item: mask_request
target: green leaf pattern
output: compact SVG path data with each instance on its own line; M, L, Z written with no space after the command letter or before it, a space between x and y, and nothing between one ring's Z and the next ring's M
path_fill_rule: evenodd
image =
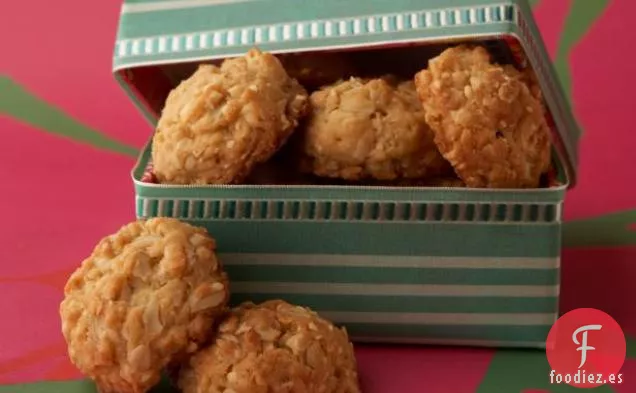
M590 29L592 24L598 19L608 5L609 0L594 0L590 1L572 0L571 7L560 38L557 52L554 64L562 84L571 101L572 95L572 86L569 58L571 52L574 47Z
M617 247L632 246L636 245L636 230L633 226L636 222L636 209L605 215L589 219L568 221L564 224L563 241L564 247Z
M138 153L137 149L114 140L104 134L93 129L79 122L51 104L37 97L8 77L0 76L0 112L13 118L29 124L41 130L74 140L78 142L90 145L96 148L110 151L132 157L136 157Z

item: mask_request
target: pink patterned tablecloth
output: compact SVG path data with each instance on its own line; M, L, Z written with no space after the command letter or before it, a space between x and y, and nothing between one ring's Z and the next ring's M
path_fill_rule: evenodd
M118 0L85 1L77 0L4 2L0 7L2 47L0 59L0 175L4 185L0 207L0 316L0 392L92 392L84 382L41 382L46 381L71 381L82 378L67 360L57 312L63 285L68 275L91 250L97 240L133 218L133 191L128 173L151 130L117 86L111 74L111 58L120 4ZM628 337L628 357L623 385L598 389L623 393L636 392L636 231L636 135L633 131L635 106L632 94L636 89L633 17L636 13L635 0L544 0L534 2L537 20L585 134L582 141L579 185L567 196L562 308L591 307L602 309L619 321ZM577 390L548 385L546 355L539 351L501 351L481 349L402 347L359 347L357 351L365 393L405 392L564 392Z

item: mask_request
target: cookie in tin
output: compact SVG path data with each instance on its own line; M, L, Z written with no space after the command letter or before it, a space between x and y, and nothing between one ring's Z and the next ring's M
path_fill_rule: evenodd
M220 65L202 64L193 75L179 84L168 96L153 138L152 155L155 176L160 183L177 184L239 184L257 164L267 161L291 135L307 108L307 92L297 81L288 75L278 59L274 55L253 49L244 56L226 60Z
M539 186L541 176L548 171L550 163L550 133L539 89L531 75L519 71L511 65L499 65L493 62L489 54L483 47L460 45L446 50L429 61L428 68L415 75L415 82L426 116L426 121L434 132L436 144L443 155L453 166L456 173L469 187L486 188L534 188Z

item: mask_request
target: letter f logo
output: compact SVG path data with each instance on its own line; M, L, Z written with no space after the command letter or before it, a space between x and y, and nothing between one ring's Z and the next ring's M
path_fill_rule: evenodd
M580 369L586 362L586 355L588 350L595 350L595 348L587 345L588 343L588 331L593 330L601 330L602 325L585 325L587 326L582 326L575 330L572 336L572 339L575 344L580 345L577 349L577 351L581 351L581 362L578 368ZM580 343L577 338L578 334L582 332L582 339Z

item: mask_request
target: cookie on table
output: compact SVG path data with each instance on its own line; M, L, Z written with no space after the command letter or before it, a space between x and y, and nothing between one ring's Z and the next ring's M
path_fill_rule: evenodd
M311 393L315 392L360 393L357 366L352 346L345 330L339 329L307 308L292 305L280 300L275 300L259 304L246 303L234 309L229 316L220 324L218 332L213 343L193 356L180 372L179 387L183 393L218 392L249 393Z
M302 147L303 153L302 170L322 177L337 178L353 181L367 179L390 180L401 178L419 178L439 175L451 171L450 165L442 156L433 142L433 134L426 123L423 110L412 81L400 82L390 77L371 79L354 78L324 88L310 95L310 114L303 134Z
M171 218L157 218L144 221L137 221L124 226L116 233L101 240L92 253L70 277L64 289L64 297L60 307L63 334L67 343L70 359L81 372L95 381L101 393L145 393L160 380L161 371L172 363L181 361L195 351L209 338L216 320L226 311L229 298L228 279L215 255L215 242L204 229L194 227Z
M356 67L344 54L335 52L306 52L302 53L294 53L277 55L289 75L294 78L306 88L310 90L314 90L326 85L332 84L340 80L345 80L356 74Z
M307 92L298 82L289 76L275 56L253 49L244 56L225 60L220 67L208 64L200 65L195 73L176 87L168 96L153 139L152 158L156 177L160 183L181 184L232 184L241 182L256 164L266 161L277 151L295 129L307 106Z
M541 175L548 170L550 162L550 133L536 80L528 73L523 73L508 65L503 66L492 63L489 53L482 47L457 46L446 50L439 56L430 60L428 68L418 73L415 78L418 93L426 114L426 120L434 132L436 144L445 158L450 161L459 177L470 187L491 188L533 188L539 186Z

